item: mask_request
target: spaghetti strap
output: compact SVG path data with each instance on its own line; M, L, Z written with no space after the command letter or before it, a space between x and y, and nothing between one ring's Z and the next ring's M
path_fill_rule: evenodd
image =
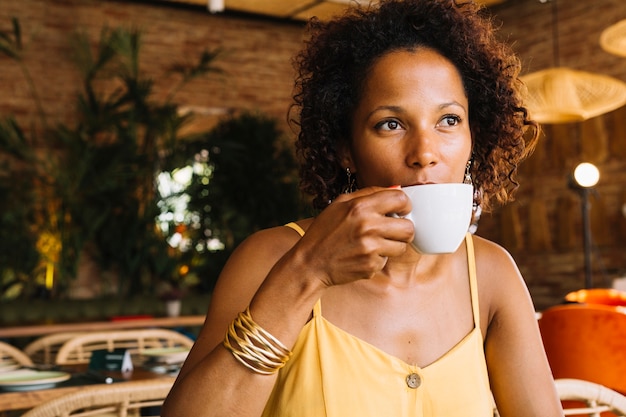
M468 262L468 270L470 285L470 293L475 327L480 328L480 317L479 300L477 286L476 268L475 255L473 243L473 238L471 233L467 233L465 238Z
M304 236L305 232L298 224L294 222L290 222L290 223L285 224L285 226L290 228L296 231L300 236Z
M313 313L313 317L321 317L322 313L321 306L321 297L316 303L314 306Z

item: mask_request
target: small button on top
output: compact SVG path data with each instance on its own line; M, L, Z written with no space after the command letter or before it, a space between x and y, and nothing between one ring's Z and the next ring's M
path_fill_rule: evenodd
M412 389L414 389L418 388L421 384L421 377L416 373L410 373L406 378L406 382L408 387Z

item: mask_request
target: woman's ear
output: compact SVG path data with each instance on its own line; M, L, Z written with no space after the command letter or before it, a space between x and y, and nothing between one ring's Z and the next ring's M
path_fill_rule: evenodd
M337 150L337 155L339 159L341 165L344 169L348 168L353 172L351 173L357 172L353 162L350 149L346 142L343 142L338 145Z

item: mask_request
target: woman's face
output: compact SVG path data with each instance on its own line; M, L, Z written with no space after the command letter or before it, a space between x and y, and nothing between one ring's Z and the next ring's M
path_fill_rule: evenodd
M469 113L468 102L460 74L453 64L435 50L421 48L414 51L394 51L383 56L377 60L365 82L362 98L355 111L352 122L353 134L349 147L343 154L342 163L356 175L358 187L400 185L405 186L428 183L462 182L467 162L471 154L472 142L468 117Z

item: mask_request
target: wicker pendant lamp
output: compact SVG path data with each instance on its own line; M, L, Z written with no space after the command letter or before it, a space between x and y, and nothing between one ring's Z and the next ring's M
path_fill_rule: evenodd
M554 59L556 66L520 77L527 87L528 93L525 104L530 109L532 117L540 123L553 124L580 122L612 111L626 104L626 83L608 76L570 69L558 66L558 57L557 0L551 0L552 4Z
M626 57L626 18L604 29L600 37L600 45L602 49L609 53L622 57Z
M626 104L626 84L621 81L608 76L579 71L563 67L555 67L529 74L521 77L528 89L526 104L531 111L532 117L541 123L553 124L579 122L610 112Z

